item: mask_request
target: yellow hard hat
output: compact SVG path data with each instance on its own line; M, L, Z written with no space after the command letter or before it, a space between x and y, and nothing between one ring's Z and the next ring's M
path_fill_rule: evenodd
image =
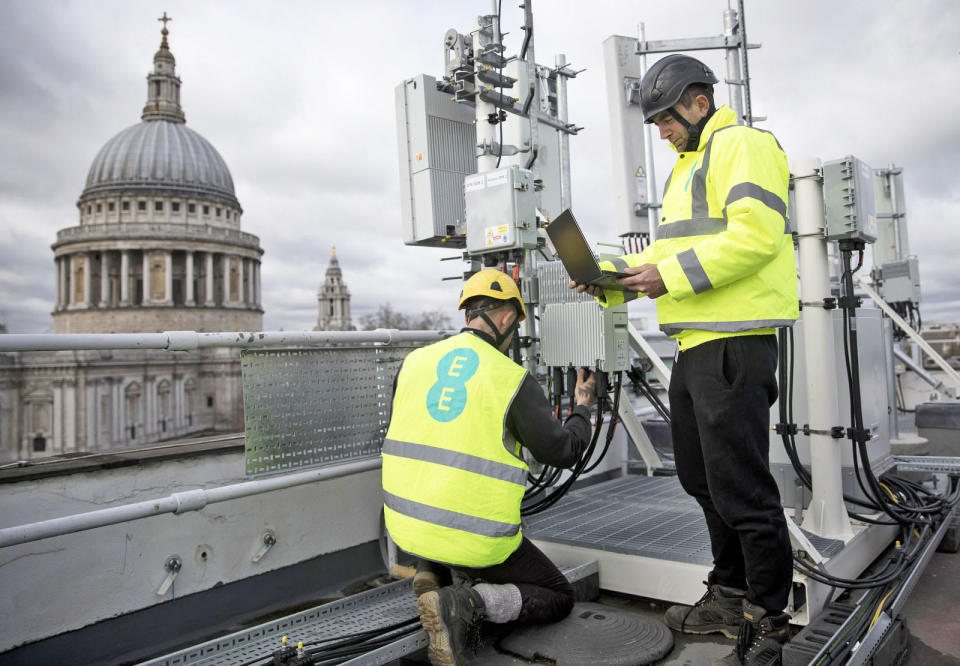
M503 301L516 300L518 312L517 323L523 321L526 317L524 305L517 285L511 277L499 270L491 268L482 270L470 277L465 284L460 296L458 309L465 309L465 303L473 297L484 296Z

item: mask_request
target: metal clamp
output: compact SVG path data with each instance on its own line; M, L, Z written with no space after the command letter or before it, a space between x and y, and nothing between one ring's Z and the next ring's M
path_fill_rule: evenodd
M174 555L167 558L164 564L164 570L168 573L156 593L159 596L165 596L172 586L182 567L182 561L179 557Z
M262 545L253 557L251 561L255 563L259 562L270 549L276 544L277 540L275 535L272 531L268 530L264 532L262 539Z

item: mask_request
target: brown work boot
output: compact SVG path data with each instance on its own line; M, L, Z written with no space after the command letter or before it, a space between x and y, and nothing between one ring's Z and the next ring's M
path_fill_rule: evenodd
M713 666L780 666L782 647L789 639L789 625L790 617L787 613L769 614L762 608L743 599L743 620L735 649L724 658L713 662Z
M461 666L470 664L472 656L479 650L481 625L485 615L484 603L480 595L467 585L445 587L438 590L427 592L418 598L418 607L422 624L429 636L428 657L432 666Z
M416 572L413 578L412 587L413 592L417 598L428 592L437 590L441 588L439 577L434 571L425 570Z
M745 596L745 590L705 582L708 591L693 606L675 605L667 609L664 616L666 624L672 629L680 633L695 634L721 633L729 638L736 638L744 619L742 606Z

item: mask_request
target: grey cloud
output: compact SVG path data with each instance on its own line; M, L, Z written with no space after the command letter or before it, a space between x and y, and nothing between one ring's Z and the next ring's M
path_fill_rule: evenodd
M441 37L449 26L469 32L475 13L485 11L490 3L422 2L413 21L407 3L341 3L334 13L326 3L193 2L169 0L171 44L183 82L183 102L189 125L213 142L230 166L244 212L243 229L259 235L264 248L263 281L265 327L312 328L316 317L316 288L322 280L331 245L335 243L357 317L388 301L404 312L453 307L461 283L438 280L463 270L461 262L438 263L447 252L404 247L401 243L393 87L418 72L440 74ZM770 115L763 127L774 130L791 156L814 154L828 159L854 152L876 167L893 162L905 167L912 248L921 258L925 305L938 316L960 319L946 247L957 248L957 237L949 234L960 211L952 164L960 150L960 125L940 119L959 99L953 80L958 60L955 33L960 21L960 4L937 2L747 3L749 40L765 45L751 54L755 112ZM158 12L137 2L61 3L42 1L0 4L0 161L0 262L13 262L15 278L0 272L1 318L34 331L49 325L52 302L52 243L57 229L77 224L75 204L92 158L107 139L138 119L145 92L145 78L159 39ZM537 60L549 65L558 51L587 71L570 83L570 118L587 128L571 141L574 204L592 240L614 240L612 178L601 43L610 34L636 35L636 23L646 21L648 39L660 39L719 34L723 6L691 0L651 5L615 0L594 0L586 13L581 3L537 3ZM519 14L513 5L505 19L512 51L520 44ZM657 142L657 179L661 188L674 155ZM706 54L704 58L723 73L722 55ZM35 284L33 298L20 284Z

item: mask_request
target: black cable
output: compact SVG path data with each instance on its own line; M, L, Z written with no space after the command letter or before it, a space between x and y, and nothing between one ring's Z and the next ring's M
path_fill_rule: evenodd
M663 420L668 424L672 421L669 410L646 379L644 369L637 367L633 367L626 371L628 377L633 383L635 387L651 404Z
M622 385L623 372L617 372L617 375L614 392L614 401L611 416L608 424L604 447L596 461L590 466L583 470L580 474L585 474L594 470L605 457L613 440L617 422L619 421L619 404Z
M603 415L606 391L598 386L598 394L602 394L597 403L596 421L593 434L590 443L582 453L573 468L569 477L550 494L532 503L521 506L521 516L527 516L539 513L551 507L565 495L576 481L584 472L595 451L603 423ZM557 475L562 471L558 469Z
M526 507L521 506L521 516L527 516L542 512L557 502L567 491L579 475L579 471L583 468L592 455L595 449L603 423L601 410L598 405L597 420L592 438L586 450L582 453L569 478L565 481L551 494Z
M397 623L355 633L320 639L303 643L303 647L305 648L335 641L342 641L321 649L325 649L337 647L351 641L363 640L372 636L377 636L403 628L419 622L419 618L410 618ZM310 650L311 653L316 650Z

